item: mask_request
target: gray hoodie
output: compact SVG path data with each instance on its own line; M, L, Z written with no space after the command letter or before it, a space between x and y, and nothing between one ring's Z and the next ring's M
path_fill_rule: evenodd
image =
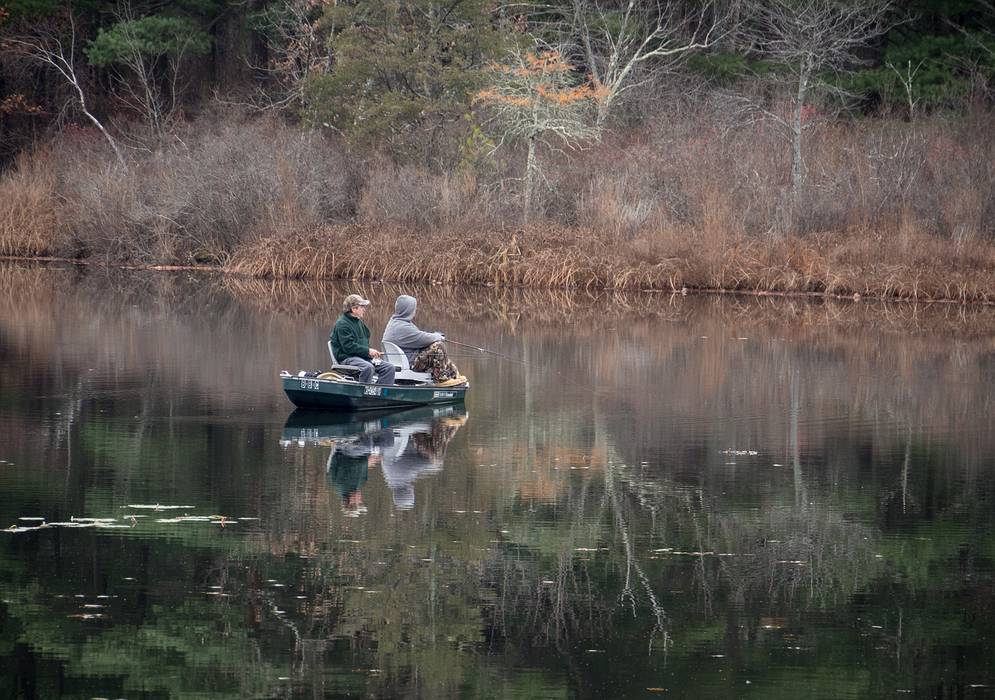
M407 356L410 363L419 351L437 341L443 340L443 334L438 332L432 333L421 331L412 321L416 311L417 302L414 297L406 295L400 295L395 302L395 312L386 325L382 341L395 343Z

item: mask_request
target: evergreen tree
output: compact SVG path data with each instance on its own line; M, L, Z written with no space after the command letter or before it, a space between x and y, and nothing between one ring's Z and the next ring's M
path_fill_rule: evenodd
M509 43L509 25L491 12L492 4L483 0L441 3L436 0L365 0L329 5L322 20L329 33L331 64L326 73L311 76L307 87L305 117L312 123L330 123L357 140L373 140L396 145L404 140L405 133L417 125L438 125L466 113L472 95L481 85L485 65Z

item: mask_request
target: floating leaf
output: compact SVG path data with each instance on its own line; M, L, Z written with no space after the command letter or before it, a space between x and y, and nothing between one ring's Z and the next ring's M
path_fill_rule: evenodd
M114 518L101 518L81 517L71 516L70 522L89 523L114 522L118 519Z

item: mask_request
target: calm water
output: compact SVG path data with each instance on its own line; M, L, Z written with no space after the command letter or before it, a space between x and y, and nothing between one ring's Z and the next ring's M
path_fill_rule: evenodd
M153 274L0 267L0 528L0 604L0 698L517 697L995 697L995 311L748 300L493 293L355 285L375 302L367 318L378 338L397 292L415 292L422 326L520 360L452 352L472 384L465 406L353 417L293 412L277 381L278 370L323 367L325 339L345 288Z

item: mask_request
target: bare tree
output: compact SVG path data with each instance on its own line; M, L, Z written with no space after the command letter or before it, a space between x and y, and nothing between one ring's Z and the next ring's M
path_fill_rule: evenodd
M572 16L569 31L579 42L585 62L595 84L604 87L604 97L598 103L596 123L602 126L619 99L626 93L645 83L647 74L671 71L693 51L712 46L718 38L720 25L711 2L704 3L698 11L689 14L681 11L678 3L641 4L633 0L571 0Z
M920 100L915 97L914 85L915 79L924 62L920 61L914 68L910 59L905 67L904 72L898 69L895 65L889 62L885 65L894 73L902 86L905 94L909 117L909 120L914 123L916 119L916 109Z
M48 27L36 28L30 36L17 36L5 38L0 48L39 63L57 72L71 87L78 101L80 110L103 135L114 152L121 166L127 170L127 164L115 140L101 122L89 109L83 84L76 67L76 28L73 14L68 12L68 36L64 39L61 33Z
M574 79L574 67L563 58L563 54L558 48L534 51L512 52L508 63L494 66L489 87L477 93L475 101L488 106L499 133L497 148L509 141L523 141L528 145L524 177L523 220L528 223L534 204L536 187L544 178L539 158L539 147L555 149L560 146L571 148L598 137L601 128L590 123L587 114L591 104L603 99L604 91L589 83L577 85Z
M88 55L93 64L111 67L115 94L125 104L139 114L154 136L161 135L173 120L179 107L181 94L185 88L181 78L185 63L192 55L209 51L210 36L190 19L152 15L139 17L129 2L122 2L115 13L116 22L110 29L100 31L88 50Z
M130 5L124 5L116 16L123 40L123 48L120 58L120 65L128 69L133 77L126 76L118 72L114 72L115 91L122 100L142 115L153 134L158 135L162 133L165 124L175 107L175 79L176 71L173 71L174 79L170 81L173 87L170 94L165 94L158 83L154 72L160 56L154 55L145 57L134 26L134 18L131 14Z
M815 91L843 94L840 88L829 81L828 77L846 73L865 62L857 53L895 25L889 20L894 0L751 0L747 20L741 34L754 54L770 62L769 69L759 77L761 81L779 89L786 97L788 109L783 112L750 99L748 111L764 116L783 126L791 144L791 179L793 201L797 203L804 179L803 135L815 122L806 118L806 109Z

